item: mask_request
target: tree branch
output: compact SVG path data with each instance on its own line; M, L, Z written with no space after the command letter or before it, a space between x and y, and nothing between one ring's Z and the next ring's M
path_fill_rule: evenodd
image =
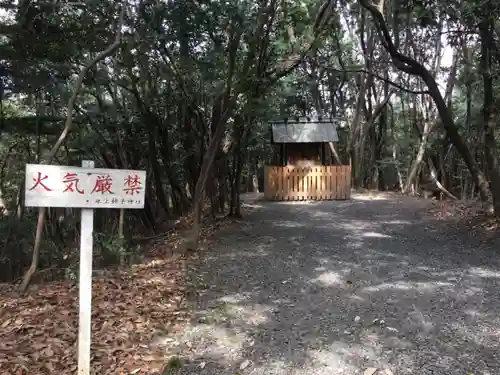
M408 93L417 95L424 94L429 94L429 90L413 90L406 88L399 84L385 78L376 73L363 69L350 70L346 69L347 70L332 68L325 68L331 71L339 72L352 73L364 73L372 76L397 88Z
M68 101L67 116L64 128L59 138L51 150L47 158L46 164L50 164L64 141L71 130L73 123L73 112L76 100L80 92L85 78L90 69L100 61L111 55L119 46L121 40L122 32L121 30L123 23L125 8L123 6L120 14L115 41L108 47L89 62L86 65L81 71L74 87L72 95Z
M475 183L479 190L482 202L488 202L489 188L486 177L471 153L459 132L456 126L450 110L447 106L436 82L429 70L424 67L421 63L399 52L392 40L382 12L374 5L369 2L371 0L359 0L361 6L368 10L374 19L376 28L380 35L384 47L392 58L394 65L402 71L412 75L419 76L426 84L429 90L429 95L433 98L439 114L442 120L442 124L448 137L463 158L472 176Z
M320 7L317 14L311 31L313 35L308 35L302 43L305 46L301 52L292 52L291 56L285 59L280 61L281 65L266 74L269 81L268 86L273 84L290 73L296 68L297 68L311 50L316 42L318 37L324 29L328 22L333 12L333 8L334 4L333 0L326 0Z
M392 40L383 14L379 7L369 2L369 0L359 0L360 3L364 8L370 12L375 22L376 29L379 34L384 47L390 55L396 67L401 70L411 75L415 75L424 78L425 74L429 73L425 67L417 61L399 52Z
M80 72L67 106L67 115L64 128L55 144L50 151L45 164L51 164L54 160L58 151L70 132L73 124L73 113L76 101L82 87L85 78L90 69L100 61L111 55L119 46L121 42L123 24L125 12L125 6L122 6L120 13L118 25L115 39L113 43L89 62L85 66ZM40 207L38 218L33 251L32 262L21 283L19 289L21 294L25 293L38 266L39 257L45 218L46 207Z

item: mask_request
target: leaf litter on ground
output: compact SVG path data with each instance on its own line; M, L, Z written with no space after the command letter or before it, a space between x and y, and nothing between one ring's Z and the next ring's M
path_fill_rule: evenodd
M165 330L171 329L188 317L184 304L183 260L166 260L134 267L129 270L119 270L105 277L95 277L93 282L92 321L92 363L94 372L110 374L127 373L139 368L152 370L164 360L160 348L155 348L150 345L159 327ZM41 286L34 294L26 297L20 297L13 293L1 296L1 308L3 312L0 321L2 328L0 332L0 373L48 373L70 374L76 371L78 312L78 288L65 281Z
M158 340L158 336L168 336L170 332L179 331L190 316L185 300L189 288L185 281L186 267L190 260L180 255L172 255L172 251L181 239L177 231L161 244L155 245L146 261L140 264L107 272L93 278L92 311L92 343L91 352L92 374L161 374L166 361L166 346L172 345L172 340ZM0 284L0 374L74 374L77 370L78 292L78 286L67 280L33 286L28 295L21 298L12 286ZM204 227L201 237L206 239L222 226L221 222ZM191 220L187 220L182 224L189 225Z
M487 215L485 211L482 203L476 200L457 200L455 201L446 200L442 201L436 201L431 209L427 210L429 214L438 220L454 222L459 225L463 225L469 230L471 235L486 240L497 238L500 234L500 222L490 215Z

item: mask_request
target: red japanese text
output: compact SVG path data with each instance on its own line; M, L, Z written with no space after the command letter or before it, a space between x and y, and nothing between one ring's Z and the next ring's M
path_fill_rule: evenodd
M140 178L137 174L133 175L128 175L125 179L124 185L125 185L124 189L122 190L128 195L130 195L139 194L141 189L142 189Z
M42 173L41 172L37 172L37 177L34 177L33 180L35 182L33 186L29 189L30 191L35 189L38 186L42 187L44 190L49 191L53 191L49 187L45 185L43 181L47 179L48 179L48 175L46 175L42 177Z
M98 176L94 187L91 193L99 193L103 194L107 193L114 194L111 189L112 189L112 178L108 175L104 175L106 176Z
M65 190L62 192L77 192L80 194L84 194L84 190L79 189L79 180L80 182L78 175L75 173L69 173L69 172L63 177L63 181L62 181L65 185Z

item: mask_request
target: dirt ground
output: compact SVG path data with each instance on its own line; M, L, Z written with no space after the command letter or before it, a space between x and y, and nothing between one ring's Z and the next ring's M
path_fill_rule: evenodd
M476 208L473 203L435 202L389 194L355 194L351 201L309 202L266 202L251 194L245 196L244 219L233 223L227 220L205 225L203 248L190 259L174 249L180 238L178 233L159 239L153 255L140 264L104 272L93 279L92 363L94 374L325 375L345 374L386 375L395 374L484 375L497 374L500 367L499 348L499 315L500 242L481 217L470 213ZM0 374L75 374L76 365L78 289L76 283L65 281L35 285L27 296L19 297L10 286L0 293ZM160 372L168 361L170 370Z
M433 202L392 194L354 195L352 201L302 202L280 203L247 198L245 205L246 218L240 223L231 225L216 237L221 238L202 252L199 261L190 268L190 283L199 291L189 301L196 315L182 331L165 339L175 344L167 355L183 360L178 365L182 374L322 375L375 373L380 374L403 374L484 375L497 373L500 366L500 301L499 297L500 263L498 242L475 239L463 226L427 214Z

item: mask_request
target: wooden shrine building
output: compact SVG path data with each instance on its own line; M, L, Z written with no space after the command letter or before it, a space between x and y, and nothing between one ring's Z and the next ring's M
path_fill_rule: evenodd
M329 119L301 117L269 122L273 153L270 165L265 167L264 184L264 195L266 199L275 200L319 200L350 199L351 181L351 167L346 153L341 151L345 148L340 141L338 130L339 119Z

